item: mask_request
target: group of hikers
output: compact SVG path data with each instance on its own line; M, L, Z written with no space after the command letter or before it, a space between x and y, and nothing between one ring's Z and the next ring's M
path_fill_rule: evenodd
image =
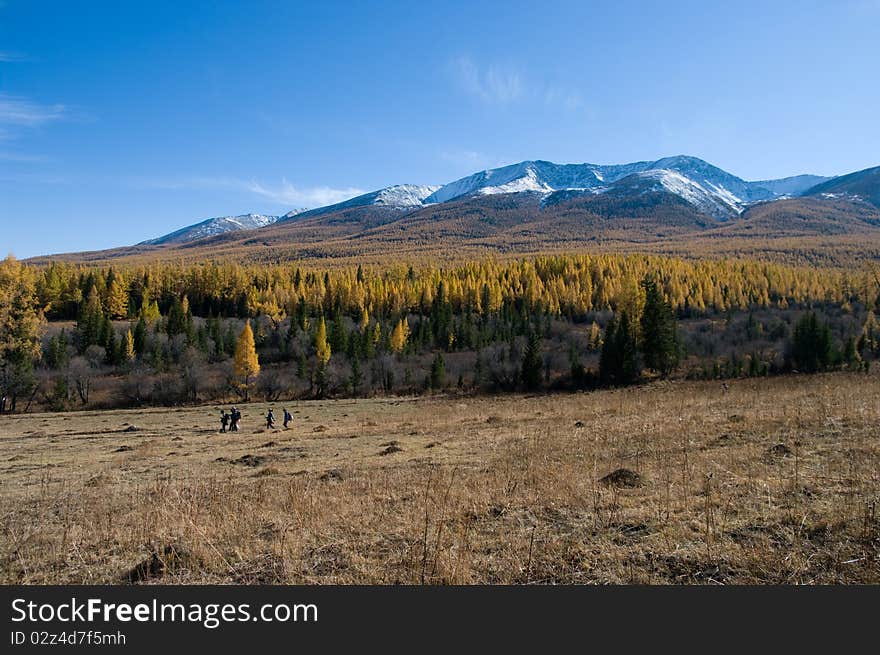
M242 414L237 408L233 406L230 412L228 412L221 410L221 432L235 432L239 431L239 426Z
M221 416L220 420L222 433L239 431L242 414L234 405L229 412L221 409ZM265 417L266 421L266 429L272 429L276 428L274 413L271 407ZM293 419L292 415L285 407L283 410L283 425L284 429L289 429L289 424Z

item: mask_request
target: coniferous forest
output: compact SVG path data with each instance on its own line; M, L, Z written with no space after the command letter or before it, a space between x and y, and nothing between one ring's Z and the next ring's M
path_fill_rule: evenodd
M229 264L159 264L113 268L57 263L39 267L7 259L0 267L0 411L11 412L41 407L54 410L196 403L216 400L310 398L441 392L477 393L522 390L567 390L632 384L660 377L719 379L836 369L867 370L880 353L880 328L875 313L880 294L874 271L802 268L745 260L693 261L655 256L559 255L504 261L486 260L442 268L425 264L323 269L292 264L264 267Z

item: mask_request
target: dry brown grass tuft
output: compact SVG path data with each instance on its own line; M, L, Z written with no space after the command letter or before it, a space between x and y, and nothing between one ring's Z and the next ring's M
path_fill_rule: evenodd
M244 430L236 434L211 433L191 426L214 421L214 408L45 414L5 417L0 423L0 582L9 583L308 583L651 583L880 583L880 427L880 387L877 376L835 374L734 382L725 394L717 383L677 383L597 393L523 397L347 400L301 403L292 430L254 431L265 405L246 406ZM140 426L139 432L120 432L126 422Z

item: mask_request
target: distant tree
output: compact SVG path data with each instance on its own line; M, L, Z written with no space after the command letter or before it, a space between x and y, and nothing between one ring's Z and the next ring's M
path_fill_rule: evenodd
M120 359L122 363L127 364L131 363L136 358L135 341L131 328L126 333L122 342Z
M856 345L856 339L851 336L847 340L844 348L843 359L846 366L852 370L859 370L862 366L862 358Z
M588 341L588 348L592 351L599 351L603 344L602 332L595 320L591 323Z
M628 313L624 310L618 319L612 318L607 327L600 359L600 379L604 384L619 385L633 384L638 378L639 372L638 355L635 336L632 329Z
M189 305L188 298L184 295L183 298L175 298L169 310L166 323L166 333L171 337L181 334L187 335L188 342L192 343L195 337L193 318Z
M328 341L333 352L340 353L345 353L348 345L348 337L343 316L341 311L337 310L334 315L330 332L328 336Z
M237 340L234 358L234 373L238 387L245 401L249 400L249 394L255 378L259 375L260 371L259 359L256 351L253 331L248 320Z
M641 329L641 347L645 366L656 371L663 377L667 377L678 365L680 350L676 318L671 307L663 297L653 276L646 276L642 283L645 293L645 299L640 323Z
M529 334L526 347L523 356L521 367L520 376L524 386L531 391L541 386L541 372L543 363L541 355L541 338L537 332L533 331Z
M144 320L148 325L158 320L161 316L158 303L150 297L149 293L146 290L143 295L139 312L139 317Z
M92 286L84 302L79 309L76 326L77 348L80 353L84 352L89 346L97 344L103 345L106 338L106 323L102 305L96 288Z
M129 302L128 291L121 280L111 271L108 277L108 282L105 294L104 305L104 311L106 315L112 319L124 319L128 316Z
M441 389L445 384L445 378L446 376L444 359L442 353L437 352L432 362L429 379L431 389Z
M406 318L401 318L392 331L389 340L389 349L395 353L401 353L405 347L410 334L409 326Z
M352 394L356 396L359 395L360 390L363 380L363 373L361 363L359 357L355 356L351 362L351 372L349 378L349 384Z
M314 339L314 344L317 360L320 366L326 366L331 358L332 350L327 335L326 323L322 315L317 324Z
M135 352L138 356L142 356L146 350L147 330L147 323L142 315L137 322L132 333L133 337L133 347Z
M810 373L827 369L833 361L833 343L830 328L825 324L820 323L815 313L811 311L804 315L797 323L792 334L791 351L792 362L798 370Z
M314 344L317 363L315 373L315 378L318 395L321 397L325 396L327 384L327 369L332 353L331 345L328 341L326 323L322 315L316 326L314 340Z
M33 370L34 361L42 357L39 334L44 321L42 313L38 308L32 272L10 256L0 264L0 412L15 411L19 397L32 395L36 389L36 381Z

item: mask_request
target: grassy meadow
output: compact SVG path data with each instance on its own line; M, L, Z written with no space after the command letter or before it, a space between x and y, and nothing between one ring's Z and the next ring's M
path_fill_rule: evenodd
M834 373L708 382L659 382L640 387L556 395L436 396L292 402L285 405L295 416L289 430L265 428L266 403L243 404L243 426L239 433L220 434L219 406L25 414L0 418L0 583L63 583L534 584L811 584L880 582L880 377L875 373ZM278 420L285 403L272 403Z

